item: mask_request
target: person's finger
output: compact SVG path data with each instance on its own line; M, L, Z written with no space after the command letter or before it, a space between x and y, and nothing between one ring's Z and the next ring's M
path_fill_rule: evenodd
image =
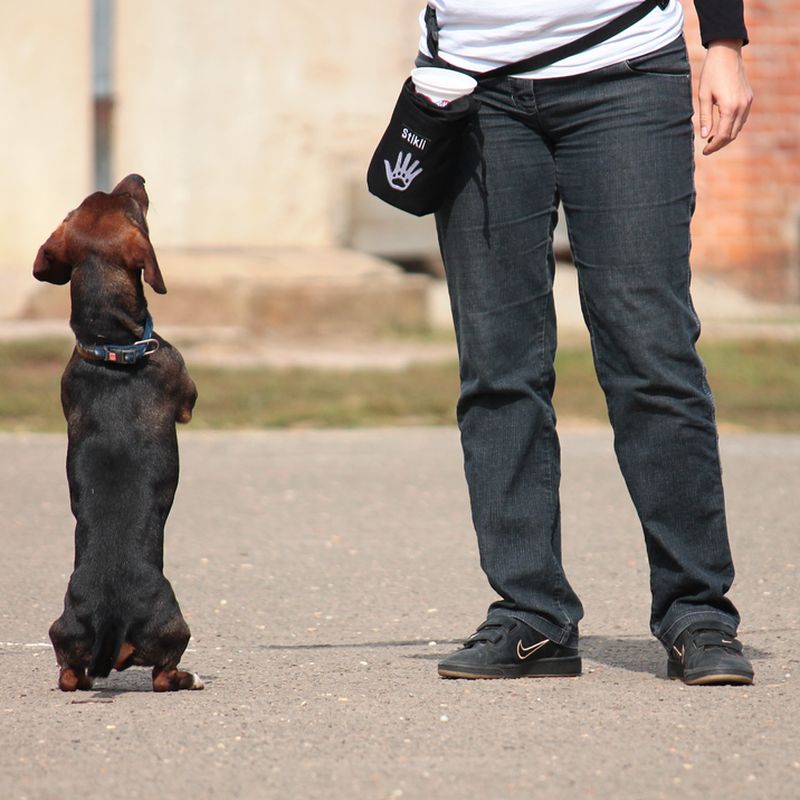
M710 124L706 129L707 133L706 137L707 141L702 154L707 155L719 149L718 141L719 137L720 121L721 116L718 107L712 103L711 118Z
M700 133L701 138L707 139L711 132L713 124L713 99L711 93L706 91L701 91L698 96L699 102L699 111Z
M747 119L749 114L750 100L733 106L716 107L715 121L706 146L703 151L703 155L708 155L723 148L732 142L738 135Z
M727 145L732 139L732 134L736 117L735 110L728 108L719 108L717 124L716 139L722 139Z
M734 121L732 139L735 139L741 131L749 116L753 100L751 95L744 100L738 110Z

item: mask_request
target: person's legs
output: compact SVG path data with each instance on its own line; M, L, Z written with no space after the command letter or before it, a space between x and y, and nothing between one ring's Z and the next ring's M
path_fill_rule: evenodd
M460 357L461 391L458 412L473 519L477 533L482 567L501 599L491 606L489 618L505 615L522 620L556 643L575 647L582 608L565 577L561 562L559 497L559 448L551 399L554 384L555 322L552 293L554 264L551 243L557 200L555 168L551 148L538 131L522 90L530 82L506 80L482 89L478 136L481 156L473 139L468 141L459 190L437 215L437 226L450 294Z
M643 526L651 570L652 632L669 648L688 625L699 622L736 629L739 614L726 596L734 574L728 543L713 401L695 345L700 327L690 299L689 228L694 205L691 82L681 39L654 54L587 75L581 80L536 82L535 91L541 117L556 142L556 168L579 277L582 307L590 331L597 373L607 399L618 460Z

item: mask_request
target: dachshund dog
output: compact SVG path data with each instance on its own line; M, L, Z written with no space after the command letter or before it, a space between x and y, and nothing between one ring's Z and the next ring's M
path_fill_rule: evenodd
M72 512L76 519L74 568L66 593L63 613L52 625L49 632L60 670L58 684L62 691L89 690L95 678L133 665L153 667L152 682L154 691L204 688L198 676L177 668L191 635L163 569L164 528L178 483L179 464L175 422L189 422L198 393L179 352L153 331L141 277L158 293L167 292L149 237L146 215L149 203L142 176L128 175L110 193L94 192L70 213L39 250L32 271L37 279L57 284L71 283L71 325L77 343L61 379L61 401L68 428L67 472Z

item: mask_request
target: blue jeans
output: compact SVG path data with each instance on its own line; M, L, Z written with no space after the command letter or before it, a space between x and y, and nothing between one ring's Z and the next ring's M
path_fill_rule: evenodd
M606 397L618 461L643 527L651 571L651 632L668 648L687 625L699 621L738 627L738 612L725 596L735 575L728 542L713 401L695 345L701 329L690 298L690 222L694 208L692 104L689 65L682 37L659 51L576 77L545 80L500 78L479 86L480 111L471 137L466 140L460 177L436 221L448 283L459 351L461 388L457 411L481 564L499 598L489 611L519 617L559 644L576 645L582 605L566 578L561 559L559 493L560 455L552 397L555 381L556 324L552 292L554 269L552 237L559 200L563 203L597 375Z

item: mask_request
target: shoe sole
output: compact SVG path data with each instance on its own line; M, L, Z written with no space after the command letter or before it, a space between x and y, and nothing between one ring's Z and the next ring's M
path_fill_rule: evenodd
M690 677L682 675L670 675L669 678L673 680L681 680L687 685L752 685L753 681L753 677L748 675L735 674L731 673L715 673L713 674Z
M533 678L564 677L577 677L581 675L582 663L579 657L556 659L541 659L529 665L519 665L515 664L495 667L492 671L462 667L445 667L439 666L438 671L439 676L445 678L468 679L509 679L529 677Z
M680 667L668 662L668 678L674 680L681 680L687 685L752 685L754 676L750 673L716 672L707 672L703 674L690 675L686 675Z

